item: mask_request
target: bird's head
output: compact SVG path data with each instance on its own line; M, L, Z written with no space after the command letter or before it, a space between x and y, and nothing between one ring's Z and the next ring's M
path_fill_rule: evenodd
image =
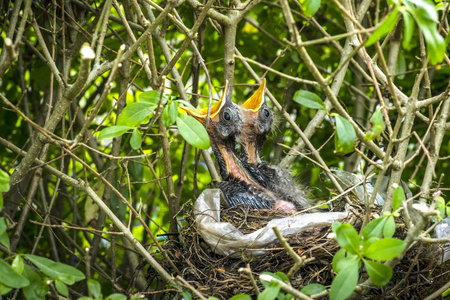
M210 119L206 128L211 141L211 145L216 156L221 170L222 179L228 178L228 175L235 172L234 168L235 162L234 153L236 145L236 138L241 132L243 125L240 109L232 102L232 90L228 82L226 82L224 92L218 103L211 108L210 115ZM208 108L204 108L197 111L190 108L181 106L182 109L205 125L206 121Z
M269 133L271 132L273 124L273 114L270 108L265 101L265 89L266 81L264 78L258 89L246 102L239 106L243 115L244 123L243 130L240 137L248 162L253 163L260 162L259 153L262 148L263 144L266 140Z

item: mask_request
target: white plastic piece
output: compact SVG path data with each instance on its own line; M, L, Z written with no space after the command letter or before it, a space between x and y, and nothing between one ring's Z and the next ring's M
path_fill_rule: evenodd
M435 230L436 234L436 238L449 238L450 236L450 217L448 217L444 219L436 226ZM443 245L442 250L442 259L441 263L443 263L450 259L450 243L447 243Z
M322 225L326 225L330 226L334 222L341 221L348 216L347 212L312 213L271 220L265 227L248 234L244 234L231 224L226 222L220 222L220 209L221 193L219 189L206 189L200 195L194 205L194 212L197 229L207 244L212 248L215 253L226 256L239 257L243 254L250 255L261 255L266 254L266 251L247 249L261 249L266 247L273 243L277 238L271 227L276 225L284 236L300 233L306 229Z

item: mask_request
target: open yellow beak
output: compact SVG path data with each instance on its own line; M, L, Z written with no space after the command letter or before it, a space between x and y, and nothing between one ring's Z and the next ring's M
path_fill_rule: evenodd
M179 107L184 110L192 116L201 122L204 123L206 119L207 115L208 107L198 110L194 110L191 108L183 106ZM227 94L228 88L228 81L226 81L224 91L218 103L212 107L211 108L210 117L211 119L215 117L221 110L225 103L225 95Z
M255 112L259 110L264 102L265 87L266 83L266 79L264 77L261 84L258 89L246 102L241 105L241 107L247 110L251 110L251 111Z

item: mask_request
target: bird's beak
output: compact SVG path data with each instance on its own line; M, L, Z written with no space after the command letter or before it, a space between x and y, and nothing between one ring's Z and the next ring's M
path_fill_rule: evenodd
M264 77L261 84L258 89L245 103L241 105L242 108L255 112L259 110L264 102L266 80Z
M217 104L211 107L210 116L211 119L215 117L221 110L226 103L226 102L231 101L232 101L231 96L231 88L228 84L228 81L226 81L225 86L225 88L220 100ZM203 123L205 123L206 117L207 117L208 107L197 110L188 107L182 106L179 107L182 109L192 116L198 120Z

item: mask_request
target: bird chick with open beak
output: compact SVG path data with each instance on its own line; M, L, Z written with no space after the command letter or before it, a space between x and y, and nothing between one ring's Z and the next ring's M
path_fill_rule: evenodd
M207 131L210 138L211 147L217 159L221 176L225 180L218 184L228 203L231 207L241 205L248 206L255 209L268 208L272 208L276 200L270 191L265 190L261 185L250 178L243 167L241 161L235 156L236 137L242 130L243 123L239 108L232 101L232 92L227 81L224 92L218 103L211 108ZM197 111L190 108L181 106L186 112L204 124L207 116L207 108Z
M266 80L264 78L259 88L246 102L239 106L243 117L243 129L239 137L242 147L240 159L245 167L247 173L257 182L265 188L271 191L283 201L277 201L272 208L287 211L297 209L303 209L311 206L305 194L292 180L289 172L261 160L260 153L263 145L272 129L273 123L273 114L264 97Z

